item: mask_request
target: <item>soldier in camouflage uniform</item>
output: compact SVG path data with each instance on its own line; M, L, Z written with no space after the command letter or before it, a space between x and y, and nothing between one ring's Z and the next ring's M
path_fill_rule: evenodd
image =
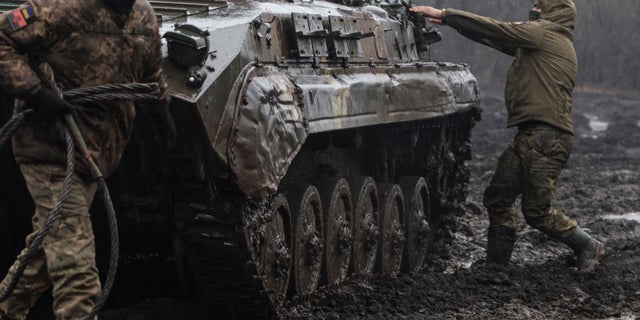
M158 82L162 91L156 103L149 103L146 107L164 138L171 141L175 130L168 114L169 95L161 75L161 44L155 12L146 0L30 0L17 9L0 15L0 85L16 98L15 113L27 108L35 109L35 114L13 139L13 151L36 206L36 211L32 219L34 231L40 229L58 199L65 175L66 147L59 114L72 113L85 137L90 153L105 176L112 174L116 168L130 136L135 114L133 102L91 103L72 106L60 98L50 86L53 78L62 88L90 87L109 83ZM0 305L0 319L24 319L43 291L53 286L54 312L57 319L82 319L90 312L101 293L101 289L95 259L94 237L89 212L96 185L82 159L78 156L70 195L44 241L42 247L31 260L12 296ZM35 232L26 238L27 245L32 241ZM7 285L7 277L0 285L3 291ZM8 272L15 272L16 264Z
M572 94L577 74L577 59L573 43L573 34L577 8L572 0L538 0L531 11L529 21L507 23L455 9L438 9L427 6L413 7L412 11L428 16L432 22L451 26L464 36L515 57L508 72L505 93L508 114L507 127L518 127L518 133L499 159L497 169L484 195L484 204L489 213L490 225L488 232L487 263L508 264L516 237L516 223L514 203L518 195L522 195L522 211L527 223L550 236L560 240L572 248L578 257L577 268L584 273L592 271L605 252L604 245L593 239L577 225L576 221L550 205L557 180L571 153L573 140L572 109Z

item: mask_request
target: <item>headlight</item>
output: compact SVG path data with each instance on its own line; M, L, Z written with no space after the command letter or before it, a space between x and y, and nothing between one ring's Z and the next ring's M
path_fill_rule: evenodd
M207 58L210 44L208 39L209 31L204 31L194 25L186 24L176 24L174 31L168 31L163 36L166 40L169 59L173 62L188 69L197 66L203 65Z

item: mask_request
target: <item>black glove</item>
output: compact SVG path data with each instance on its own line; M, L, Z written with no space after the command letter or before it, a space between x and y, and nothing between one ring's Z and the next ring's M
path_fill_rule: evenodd
M174 147L176 142L176 130L173 118L168 111L164 112L152 114L150 116L154 126L158 143L162 147L166 149L170 149Z
M72 112L72 105L60 97L53 91L45 87L44 86L27 99L27 108L33 109L37 115L44 116L64 115Z

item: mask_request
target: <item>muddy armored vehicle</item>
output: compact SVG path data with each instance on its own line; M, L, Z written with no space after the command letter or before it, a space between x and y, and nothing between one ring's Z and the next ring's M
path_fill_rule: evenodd
M126 277L128 261L159 255L171 258L178 293L203 297L232 309L235 316L275 315L286 300L307 296L323 286L338 285L349 277L378 273L393 275L419 271L442 230L451 228L454 213L466 198L468 174L464 161L471 159L470 132L479 117L478 84L466 65L430 61L430 50L441 34L419 17L409 15L407 2L347 5L321 1L190 1L151 1L157 13L165 43L163 69L172 94L171 110L178 132L178 143L169 150L158 148L150 121L140 112L132 139L117 173L109 180L119 221L122 254L120 277ZM13 173L14 179L2 186L3 225L15 225L20 219L7 214L29 206L28 194L19 192L19 173L3 149L2 176ZM5 227L5 248L14 248L27 232ZM100 254L100 222L94 222ZM117 284L113 300L121 299ZM169 281L158 276L154 282ZM99 207L94 219L100 221Z

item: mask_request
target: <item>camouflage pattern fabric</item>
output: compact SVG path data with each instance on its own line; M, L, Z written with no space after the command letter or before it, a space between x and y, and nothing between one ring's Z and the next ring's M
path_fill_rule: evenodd
M29 0L17 9L0 15L0 87L16 98L24 100L41 88L55 82L64 89L94 86L104 84L159 82L161 90L157 103L146 104L149 114L168 112L169 96L166 83L161 75L162 46L155 13L147 0L137 0L129 14L118 13L100 0ZM57 319L81 319L89 312L101 291L95 260L94 241L88 211L96 186L83 178L90 171L78 155L75 167L79 170L75 177L71 199L65 204L60 216L44 241L42 250L33 258L13 295L0 306L0 313L4 313L11 319L22 319L43 291L53 285L54 311ZM39 228L56 201L63 181L66 149L60 121L43 117L32 117L13 138L13 150L37 207L33 220L34 230ZM132 102L115 103L90 103L74 106L73 115L86 141L89 152L105 176L112 174L116 168L131 134L136 108ZM17 101L14 112L20 112L24 106L24 101ZM27 243L34 238L30 234Z
M74 174L71 191L58 216L44 240L42 247L30 261L14 292L7 300L0 304L0 313L4 313L9 319L24 319L33 305L44 291L53 285L54 313L57 319L82 319L90 312L101 293L101 287L95 262L95 254L94 237L89 213L89 209L96 190L96 183L78 174ZM65 179L65 169L57 165L47 164L29 164L20 166L28 188L36 205L36 210L32 220L34 231L42 228L47 216L56 204ZM8 284L8 275L0 285L3 291ZM26 238L28 245L36 235L35 231ZM9 275L14 274L17 262L10 268ZM26 248L21 254L25 254Z
M148 104L149 113L167 112L169 97L161 72L162 46L155 14L147 0L137 0L129 15L116 12L100 0L30 0L17 10L4 13L0 16L0 85L16 98L24 99L50 81L52 77L65 88L90 87L107 83L160 82L161 95L157 102ZM131 134L135 113L134 103L90 103L74 106L74 116L87 142L88 149L103 173L108 176L115 170ZM32 118L29 124L13 138L14 154L18 163L52 162L65 165L65 143L61 128L50 119ZM82 161L77 161L78 170L89 172ZM28 14L22 14L24 21L15 22L23 11L28 10Z
M577 225L575 220L567 216L561 211L551 207L554 191L558 178L570 155L572 149L573 135L545 124L534 124L520 129L512 142L500 157L495 173L484 195L484 204L488 211L491 227L502 226L516 230L516 218L514 208L514 202L521 193L522 212L527 223L533 227L555 238L566 238L574 232Z

